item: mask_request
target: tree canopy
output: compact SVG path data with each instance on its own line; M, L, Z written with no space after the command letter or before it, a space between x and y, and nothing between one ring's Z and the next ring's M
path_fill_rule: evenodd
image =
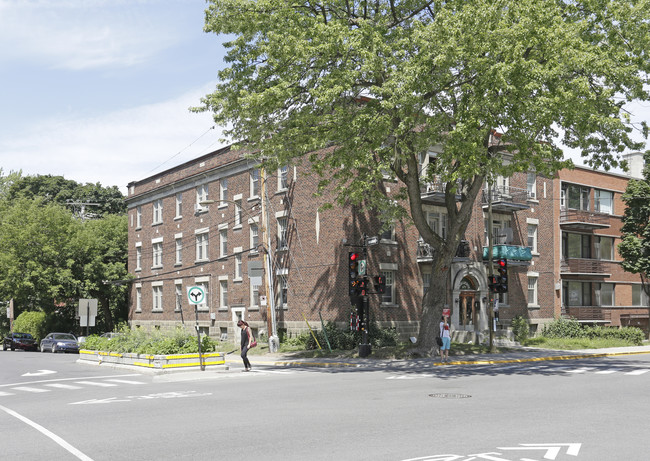
M623 107L626 101L647 100L650 0L455 0L440 2L429 0L338 0L304 1L268 0L208 0L205 31L228 36L226 68L220 71L216 90L204 97L198 110L210 110L229 138L242 141L269 164L307 162L324 177L320 185L336 191L340 202L361 204L397 218L411 218L424 240L435 249L434 272L449 265L470 218L473 204L485 180L525 170L550 175L572 163L563 158L562 146L578 149L592 167L619 166L621 152L642 147L631 136L633 128ZM444 240L429 228L422 207L419 186L435 177L445 183L450 231ZM425 297L418 343L433 350L433 332L443 307L441 277L434 277L429 296ZM396 203L377 186L388 173L398 178L402 186ZM420 154L436 147L437 161L421 172Z

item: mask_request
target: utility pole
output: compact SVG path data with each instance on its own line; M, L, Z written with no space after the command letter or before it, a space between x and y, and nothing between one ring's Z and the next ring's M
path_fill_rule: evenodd
M488 237L488 280L492 280L494 276L493 257L493 224L492 205L493 183L491 176L488 181L488 227L487 231ZM494 299L496 295L491 289L488 289L489 295L489 305L487 308L488 312L489 342L490 351L495 353L494 342Z
M264 257L264 270L266 277L265 289L267 302L267 325L269 348L269 352L273 353L277 351L277 335L275 317L275 300L273 288L273 280L271 254L271 240L269 232L269 221L266 206L266 182L265 169L260 167L261 191L262 234L263 244L266 250Z

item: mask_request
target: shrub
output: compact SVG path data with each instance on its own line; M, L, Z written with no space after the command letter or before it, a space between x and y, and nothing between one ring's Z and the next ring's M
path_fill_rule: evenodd
M635 327L625 327L621 328L596 326L584 326L575 320L560 318L545 326L542 332L542 335L549 338L570 338L603 339L622 340L640 346L645 338L643 331Z
M47 317L44 312L34 311L22 312L15 320L13 327L14 332L30 333L39 342L47 333Z
M356 348L362 342L362 332L358 331L352 331L338 328L334 322L326 322L325 329L331 348L339 350L351 350ZM375 324L371 324L369 328L368 337L368 342L373 346L378 347L393 346L397 345L398 335L394 328L380 328ZM311 333L305 333L300 337L304 337L305 348L309 350L317 349L318 347ZM313 331L322 349L327 347L327 342L323 330Z
M585 332L581 324L573 319L559 318L544 326L542 331L542 335L551 338L582 338L586 336Z
M514 336L516 341L522 344L528 339L530 330L528 322L521 316L515 316L512 320L512 328Z

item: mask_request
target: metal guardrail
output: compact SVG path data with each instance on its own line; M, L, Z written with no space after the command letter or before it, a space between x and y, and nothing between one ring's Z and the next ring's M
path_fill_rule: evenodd
M606 272L606 265L602 260L586 258L566 258L561 260L560 269L561 273L578 273L601 274Z
M609 225L609 221L611 217L609 214L573 209L560 209L560 224L569 223L585 223L593 225Z
M589 306L562 306L562 315L566 317L570 317L580 321L591 321L610 322L612 310L611 307Z

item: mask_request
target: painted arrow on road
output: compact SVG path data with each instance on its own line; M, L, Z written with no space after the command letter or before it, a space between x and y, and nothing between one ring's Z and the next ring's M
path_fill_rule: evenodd
M21 376L27 377L36 376L40 376L57 373L56 371L48 370L39 370L36 372L30 373L26 373Z
M577 456L581 447L581 443L558 443L552 444L548 443L544 444L522 444L518 447L496 447L500 450L546 450L546 454L544 455L544 459L555 460L563 447L567 446L566 455Z

